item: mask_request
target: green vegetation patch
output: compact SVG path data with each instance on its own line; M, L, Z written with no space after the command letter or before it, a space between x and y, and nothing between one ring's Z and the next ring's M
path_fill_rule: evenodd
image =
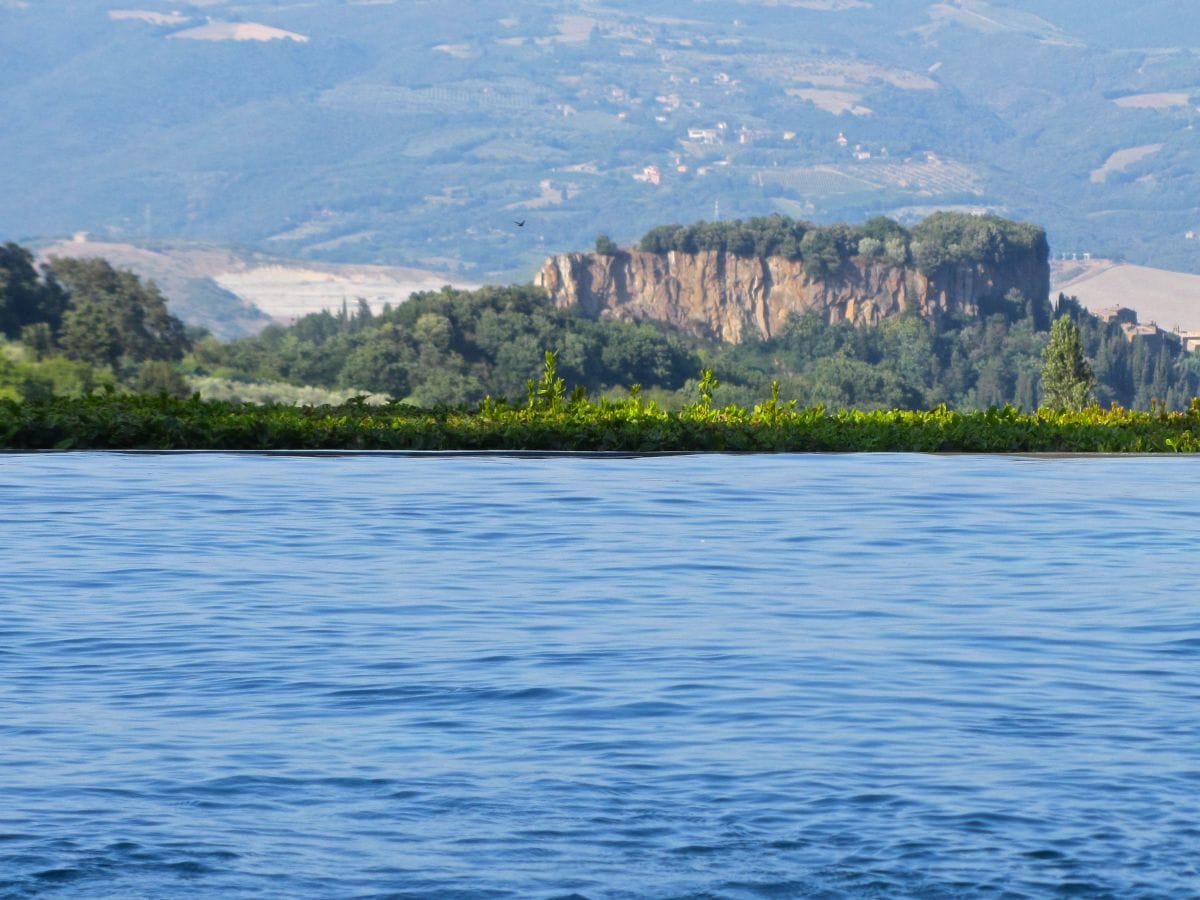
M1024 413L1011 406L964 413L941 407L928 411L827 411L820 406L805 409L779 401L777 386L769 399L750 408L712 404L716 378L706 369L698 386L699 399L675 413L643 399L635 387L625 400L590 400L581 388L568 397L563 380L557 376L551 353L541 382L528 384L528 400L521 406L487 399L476 408L421 409L396 402L375 408L358 399L338 406L304 407L247 404L171 397L109 394L18 402L0 399L0 447L8 449L421 450L688 452L1032 452L1200 452L1200 399L1185 412L1132 412L1118 407Z
M832 275L853 257L881 260L896 266L911 263L928 275L958 266L1005 265L1031 260L1045 266L1049 258L1049 248L1044 230L1038 226L990 215L979 216L956 212L937 212L909 229L886 217L874 217L859 225L836 224L823 226L777 214L727 222L701 222L686 226L674 224L657 226L645 234L639 244L641 250L652 253L718 251L744 257L783 257L802 261L809 270L820 276Z

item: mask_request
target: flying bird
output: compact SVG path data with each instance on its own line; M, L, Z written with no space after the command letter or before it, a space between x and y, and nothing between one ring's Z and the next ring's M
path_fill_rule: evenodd
M524 227L525 223L525 220L521 220L519 221L514 220L514 224L518 227Z

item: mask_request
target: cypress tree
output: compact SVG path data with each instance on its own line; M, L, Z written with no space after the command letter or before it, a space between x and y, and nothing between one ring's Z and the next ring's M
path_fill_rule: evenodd
M1042 370L1043 405L1053 409L1079 411L1094 402L1095 375L1084 357L1079 329L1069 317L1064 316L1055 321L1051 329L1049 341L1043 351L1044 364Z

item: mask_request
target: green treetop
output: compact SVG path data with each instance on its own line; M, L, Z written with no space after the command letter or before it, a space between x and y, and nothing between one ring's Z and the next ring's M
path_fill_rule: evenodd
M23 328L36 323L47 323L52 331L57 329L68 303L67 293L44 267L39 270L30 251L11 242L0 245L0 336L15 338Z
M143 283L132 271L115 269L101 258L77 259L51 257L51 271L70 292L70 305L63 316L59 344L69 357L98 365L117 366L124 357L139 362L150 359L175 360L180 358L189 346L183 323L169 312L165 299L153 283Z

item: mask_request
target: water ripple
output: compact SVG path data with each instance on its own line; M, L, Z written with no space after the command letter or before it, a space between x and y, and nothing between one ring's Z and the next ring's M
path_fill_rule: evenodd
M1200 896L1200 626L1190 585L1200 537L1198 460L873 456L709 456L636 459L342 456L38 454L0 457L6 575L0 588L0 896L893 897Z

